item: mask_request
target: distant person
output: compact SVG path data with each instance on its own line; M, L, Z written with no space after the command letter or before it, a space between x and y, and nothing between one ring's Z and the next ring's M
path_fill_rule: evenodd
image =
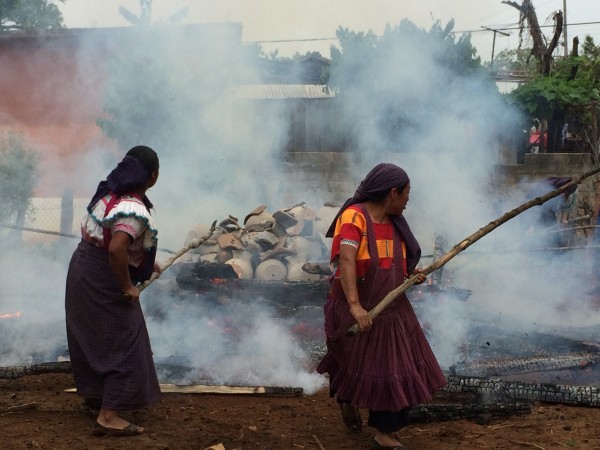
M353 431L363 427L358 408L369 409L368 425L377 429L371 443L372 448L404 449L393 433L409 424L409 412L412 406L431 401L432 393L446 384L446 380L427 341L412 307L405 294L400 295L373 320L367 313L392 290L402 284L407 277L417 273L419 285L427 278L416 269L421 253L420 247L402 214L409 200L410 182L405 171L394 164L379 164L368 173L353 196L345 202L326 235L333 238L331 255L332 273L327 301L324 308L327 353L317 368L318 373L329 373L331 397L336 397L346 426ZM346 330L355 323L359 325L360 333L353 337L346 336Z
M541 231L549 232L553 234L548 243L554 247L565 247L569 240L563 229L568 226L570 213L575 203L575 193L577 189L577 185L573 185L560 195L548 201L540 206L540 213L539 220L541 227ZM545 191L542 195L556 189L560 188L571 181L572 177L549 177L544 180L540 188Z
M561 133L561 139L562 147L565 148L566 146L566 142L567 140L570 136L569 130L569 126L568 122L565 122L562 128Z
M524 231L524 246L534 250L551 249L557 250L568 246L572 237L568 230L571 212L575 205L577 185L575 183L559 195L550 199L522 215L520 220ZM525 197L529 200L546 195L550 192L560 188L571 181L572 177L548 177L548 178L534 182L526 192Z
M130 150L118 165L99 186L87 208L87 213L81 225L82 239L71 259L66 282L66 320L68 344L72 370L78 394L85 398L85 405L98 411L95 433L128 436L141 434L144 430L119 416L122 411L137 410L158 402L161 394L155 370L149 338L139 299L140 292L136 284L147 280L158 267L155 261L157 242L157 231L150 211L153 206L145 192L156 184L159 174L159 159L154 150L145 146L136 146Z

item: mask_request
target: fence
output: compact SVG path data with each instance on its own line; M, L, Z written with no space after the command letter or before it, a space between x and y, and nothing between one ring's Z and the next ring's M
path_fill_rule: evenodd
M27 242L53 243L64 237L80 238L79 229L89 199L79 198L73 198L71 191L65 191L62 197L32 197L22 223L11 223L5 224L5 228L12 228L21 233L21 238Z

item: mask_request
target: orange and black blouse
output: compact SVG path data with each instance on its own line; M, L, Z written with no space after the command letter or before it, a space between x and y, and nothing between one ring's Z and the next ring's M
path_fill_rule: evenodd
M350 245L357 248L356 263L356 274L358 278L365 277L371 259L368 248L367 227L367 221L361 208L357 205L353 205L345 209L339 217L336 224L333 238L331 255L332 271L335 277L339 277L339 264L338 264L341 245ZM381 224L373 223L373 229L375 236L380 268L388 269L392 267L394 259L394 224L390 223ZM402 244L403 253L405 248Z

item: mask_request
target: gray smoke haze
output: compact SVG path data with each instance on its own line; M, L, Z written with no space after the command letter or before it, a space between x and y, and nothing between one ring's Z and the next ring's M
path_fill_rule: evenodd
M272 211L306 201L315 210L332 197L328 192L316 193L301 182L296 183L281 170L282 148L288 134L288 111L277 105L267 108L255 101L240 101L230 90L239 79L259 81L259 68L216 40L190 44L184 34L172 33L167 39L147 41L155 45L134 51L147 53L153 68L164 76L172 101L166 106L174 131L157 145L140 137L143 142L156 148L162 161L159 183L148 193L155 205L160 247L177 250L183 246L186 233L197 224L208 224L232 215L241 219L261 203ZM393 162L405 168L411 179L411 199L405 214L426 256L430 254L436 234L443 235L449 248L521 202L521 192L500 192L493 182L499 151L495 145L497 131L515 116L478 76L457 78L435 61L442 49L424 47L407 39L393 56L370 68L378 77L377 96L345 96L342 110L353 115L359 110L363 119L355 124L359 157L351 169L355 185L378 162ZM468 301L423 301L417 309L435 352L445 369L461 359L459 348L469 340L469 326L475 322L499 326L518 333L563 329L572 325L590 326L598 323L585 307L575 305L588 287L589 263L582 264L580 255L560 256L547 252L520 252L526 245L526 232L517 220L504 225L450 262L443 270L452 285L473 291ZM204 307L181 303L163 310L160 319L147 317L153 349L158 358L201 369L223 382L303 386L308 393L325 385L324 378L314 374L297 339L289 333L289 324L258 299L247 299L247 305L229 313L233 334L222 331L221 316ZM5 365L55 358L66 345L64 330L64 283L67 265L77 240L61 239L58 244L28 247L10 242L12 234L3 232L1 264L0 314L21 311L21 316L4 327L0 364ZM121 157L100 148L82 149L81 168L56 175L65 186L86 184L89 196ZM380 126L390 108L401 108L414 126L395 136L383 135ZM156 303L172 304L174 293L166 287L173 282L166 274L142 295ZM93 77L94 69L82 48L81 78ZM361 83L370 87L373 78L369 73ZM196 50L207 57L189 57ZM428 265L432 260L424 256L421 265ZM76 212L76 222L83 214L83 209ZM571 270L576 263L581 270Z

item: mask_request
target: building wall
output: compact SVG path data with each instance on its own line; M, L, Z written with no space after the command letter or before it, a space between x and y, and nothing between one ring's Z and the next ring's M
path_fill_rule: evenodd
M110 47L90 40L88 34L73 32L60 34L16 36L12 35L0 38L0 89L4 97L0 105L0 133L14 132L22 135L28 144L40 153L40 180L35 194L52 196L62 194L61 174L70 172L81 163L82 149L99 148L115 152L115 145L104 137L95 122L102 113L103 88L106 77L105 63Z
M0 35L0 88L2 95L0 106L0 133L15 132L23 135L27 143L40 153L40 179L34 195L50 197L60 196L65 187L72 189L77 197L83 188L77 177L71 176L74 170L94 161L112 160L119 152L116 143L106 138L96 123L103 115L103 104L110 63L113 56L126 54L135 45L140 45L140 35L131 27L117 28L62 30L37 34L8 33ZM189 55L201 44L241 47L241 29L239 24L209 24L157 29L156 33L179 38L190 46L179 45L176 50ZM64 179L69 179L71 186L64 186Z

